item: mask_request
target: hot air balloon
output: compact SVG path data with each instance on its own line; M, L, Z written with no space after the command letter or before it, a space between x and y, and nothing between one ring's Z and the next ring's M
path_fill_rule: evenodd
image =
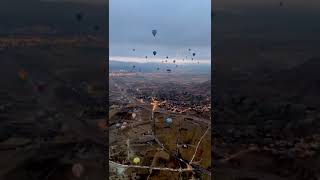
M139 157L135 157L133 160L134 165L135 164L139 164L140 162L140 158Z
M164 61L167 63L167 60Z
M136 113L132 113L132 118L135 119L136 115Z
M37 91L40 92L40 93L45 91L47 87L47 84L42 82L41 82L37 84L36 87Z
M188 50L189 51L191 51L190 47Z
M18 71L18 76L21 80L25 81L27 78L27 72L24 70L22 69Z
M157 70L161 69L159 68L158 66Z
M153 51L153 52L154 57L157 53L156 51Z
M168 117L168 119L167 117L165 121L166 125L171 125L173 121L172 118Z
M97 25L95 25L94 28L95 31L99 31L100 27Z
M149 57L145 56L146 59Z
M166 59L168 59L168 56L166 56Z
M197 53L193 53L193 56L197 55L195 54Z
M152 33L154 37L156 36L157 32L157 30L152 30Z
M135 49L133 49L131 50L135 51Z
M117 128L120 128L121 126L120 122L119 124L118 122L116 125Z
M73 175L79 178L80 178L84 171L84 168L82 164L81 163L77 163L72 166L72 171Z
M173 64L174 63L177 61L173 60Z
M169 73L171 72L171 69L169 69L165 70Z
M79 12L81 13L77 13L76 15L76 19L79 21L81 21L83 18L83 13Z

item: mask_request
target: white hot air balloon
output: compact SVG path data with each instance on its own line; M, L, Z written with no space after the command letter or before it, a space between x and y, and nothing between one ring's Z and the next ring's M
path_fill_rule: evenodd
M132 118L135 119L136 115L136 113L132 113Z

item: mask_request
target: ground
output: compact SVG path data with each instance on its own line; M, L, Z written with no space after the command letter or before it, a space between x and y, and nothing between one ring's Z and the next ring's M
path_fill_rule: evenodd
M0 179L76 179L72 167L79 162L84 169L81 178L105 179L105 140L106 134L104 133L106 118L105 104L103 100L105 91L104 68L104 56L105 49L103 43L80 37L57 37L17 36L13 38L0 38L1 44L5 49L1 51L1 88L0 99L1 103L0 144Z
M211 173L211 131L210 110L201 112L191 107L196 107L196 104L184 105L178 105L177 101L183 99L186 104L188 104L188 100L185 100L180 88L185 87L184 91L189 92L195 97L198 92L194 88L198 86L202 83L208 81L208 76L193 75L194 78L185 78L186 75L182 75L161 73L156 74L130 73L117 73L109 76L109 97L110 101L109 114L109 151L110 156L109 167L112 174L111 179L120 177L124 178L161 179L187 179L193 177L197 177L203 179L210 179ZM137 165L147 167L162 168L162 170L154 169L151 171L147 168L136 168L131 166L136 165L132 161L134 157L139 157L142 161ZM205 90L203 88L205 98L199 103L205 108L211 101L205 102L206 98L210 97L210 89ZM186 169L193 156L195 156L191 164L199 170L180 172L174 170ZM165 119L169 117L173 119L172 124L166 124ZM126 171L119 171L121 164L130 166L131 167L122 169ZM153 125L152 116L155 121L155 127L153 131ZM152 106L158 101L159 107ZM169 170L164 170L164 168L172 168ZM190 86L190 82L196 83ZM175 85L171 85L174 81ZM197 149L198 141L199 145Z

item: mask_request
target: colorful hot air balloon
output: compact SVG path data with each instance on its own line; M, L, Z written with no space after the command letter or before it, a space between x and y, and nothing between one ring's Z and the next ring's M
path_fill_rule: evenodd
M140 162L140 158L139 157L135 157L133 160L134 165L135 164L139 164Z
M154 57L157 53L156 51L153 51L153 52Z
M18 76L21 80L25 81L27 78L27 72L24 70L22 69L18 71Z
M42 82L41 82L37 84L36 87L37 91L40 92L40 93L45 91L47 87L47 84Z

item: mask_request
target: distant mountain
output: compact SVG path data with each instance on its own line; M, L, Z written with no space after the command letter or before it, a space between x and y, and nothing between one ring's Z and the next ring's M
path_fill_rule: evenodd
M205 74L209 74L211 73L211 69L210 65L206 64L178 64L178 67L174 64L151 63L135 63L131 62L113 61L109 61L109 72L130 71L137 72L141 71L142 72L148 73L153 72L166 72L167 69L171 69L172 73L188 73ZM159 70L156 69L159 68Z

